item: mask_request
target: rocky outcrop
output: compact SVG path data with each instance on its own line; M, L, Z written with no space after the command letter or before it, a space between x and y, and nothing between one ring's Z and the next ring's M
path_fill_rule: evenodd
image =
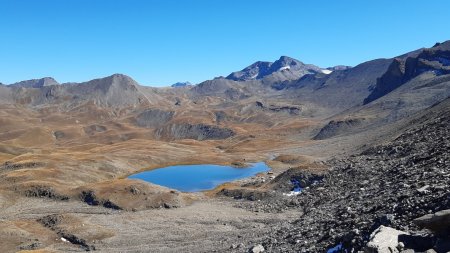
M428 214L418 218L413 221L419 226L428 229L432 231L436 234L444 237L450 235L450 209L446 209L448 210L442 210L433 214Z
M256 101L255 103L255 107L258 109L270 112L280 113L284 113L290 115L299 115L301 111L301 107L300 106L288 105L266 105L259 101Z
M374 89L368 97L364 101L364 103L368 103L381 97L397 88L407 81L407 79L405 76L405 62L400 59L394 59L390 65L386 73L378 79L377 78L377 83Z
M267 199L273 197L276 195L270 192L257 190L252 190L244 188L239 188L231 189L225 188L218 192L218 195L220 195L234 198L235 199L244 199L253 201Z
M67 135L62 131L57 130L59 131L54 131L53 134L54 138L58 140L62 139Z
M64 221L66 218L64 215L60 214L53 214L41 218L37 220L40 223L45 227L53 231L64 240L79 246L86 251L96 250L95 246L88 244L87 240L82 238L81 238L73 233L70 232L61 226Z
M398 237L401 235L406 235L407 233L389 227L381 226L373 232L370 237L370 241L367 244L366 248L364 250L365 253L396 253L400 252L398 248L400 242Z
M299 168L291 168L280 174L275 179L270 182L271 188L277 191L283 192L287 192L291 191L296 187L305 188L317 184L323 180L324 176L322 175L312 173L308 172L303 169ZM289 183L283 183L281 182L291 182Z
M148 109L143 112L137 115L136 118L136 125L140 127L150 128L154 128L161 127L172 119L174 115L174 111L166 111L158 109Z
M98 206L102 206L106 208L117 210L135 211L158 208L174 208L183 206L189 198L184 197L182 193L163 187L145 182L134 180L122 179L113 181L98 183L98 184L81 187L75 190L79 192L78 197L81 201L89 205Z
M398 58L393 61L386 72L378 79L374 88L370 95L364 100L364 104L369 103L389 93L415 77L420 75L425 72L432 72L437 76L450 74L450 41L440 44L438 44L431 48L422 50L417 56L412 57L408 57L405 59Z
M36 162L31 162L15 163L7 161L0 165L0 169L1 171L14 170L24 169L35 168L41 167L45 165L44 163Z
M235 135L235 133L232 129L203 124L198 124L180 123L178 124L170 124L156 130L155 134L157 138L176 139L189 139L202 140L225 139Z
M96 193L92 190L87 190L89 191L82 191L81 195L80 193L80 198L81 200L89 205L91 205L98 206L98 205L102 206L106 208L116 209L117 210L121 210L122 208L114 203L110 200L108 199L104 199L97 197Z
M333 137L348 132L356 127L361 126L364 121L364 119L358 118L350 118L352 119L339 120L337 121L333 120L331 121L320 130L318 134L313 137L314 140L321 140Z
M53 187L48 186L44 185L33 185L24 190L24 195L28 197L47 198L57 200L69 200L69 196L62 195L55 191Z
M96 134L97 133L105 132L108 129L105 126L101 125L93 124L95 125L90 125L83 128L83 129L86 134L91 136Z

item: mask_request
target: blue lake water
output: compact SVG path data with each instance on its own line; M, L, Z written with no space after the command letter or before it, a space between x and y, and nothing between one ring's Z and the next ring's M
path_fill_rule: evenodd
M155 184L178 190L184 192L195 192L213 189L219 185L231 181L253 176L253 175L270 170L270 168L263 162L258 163L252 163L250 167L242 168L237 168L229 166L212 165L208 164L204 165L185 165L171 166L153 170L147 171L132 175L128 178L135 179L140 179Z

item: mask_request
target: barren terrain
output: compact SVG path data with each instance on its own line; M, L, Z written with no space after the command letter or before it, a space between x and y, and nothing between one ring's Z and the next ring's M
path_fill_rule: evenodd
M400 204L402 196L393 196L390 187L387 193L380 190L386 186L370 183L372 187L348 185L349 179L385 181L384 176L396 178L399 174L392 172L392 166L412 166L414 173L420 173L431 164L415 156L438 149L426 149L412 145L416 142L428 146L437 142L443 150L433 153L434 162L442 161L432 173L448 174L448 120L450 89L450 42L445 42L428 49L415 51L393 59L378 59L350 68L337 69L330 73L284 56L271 65L271 73L260 73L254 79L254 64L225 78L217 78L192 86L169 88L152 88L140 85L128 76L119 74L78 84L59 84L53 79L32 80L0 87L0 252L72 252L92 250L103 252L245 252L259 245L273 252L321 252L341 242L346 249L362 250L376 227L376 218L389 208L374 207L365 217L362 225L335 224L331 221L339 219L346 201L340 201L336 194L365 187L373 193L366 195L373 199L376 191L383 200L393 198L390 204ZM220 186L208 192L186 193L141 181L126 179L130 174L176 164L224 164L236 166L263 161L273 168L270 172ZM412 224L412 220L422 215L450 208L444 200L448 194L448 185L435 191L433 197L422 197L423 201L442 201L424 212L421 205L406 210L401 224L394 222L381 224L418 232L420 228ZM422 180L417 186L437 187L445 183L446 177L435 177L435 182L428 177L416 178L405 172L406 177ZM358 196L349 193L347 200L359 206L353 208L359 211L361 206L381 205L382 200L374 204L356 200ZM410 151L400 158L384 150L395 145ZM304 190L298 195L287 195L294 188L293 179L298 180ZM302 227L307 225L322 232L310 233ZM320 237L332 227L339 232ZM449 238L437 233L435 240ZM395 184L407 183L402 179L396 179ZM421 202L408 192L404 195ZM429 128L438 129L433 133L425 132ZM319 228L314 227L314 223L326 224ZM442 249L431 242L430 248ZM358 228L358 233L348 234ZM290 70L287 66L298 66ZM413 137L404 134L415 133Z

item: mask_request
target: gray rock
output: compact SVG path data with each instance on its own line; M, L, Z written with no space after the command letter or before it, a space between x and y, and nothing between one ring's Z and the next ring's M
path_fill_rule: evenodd
M428 185L426 185L416 190L420 193L428 193L429 192L428 188L431 186Z
M182 123L180 124L170 124L161 128L155 129L155 135L157 138L178 139L189 139L202 140L221 139L225 139L235 135L235 132L231 129L227 128L223 128L211 125L201 124L196 124Z
M250 251L252 253L260 253L265 251L265 248L261 245L257 245L253 247L252 247Z
M450 209L446 209L448 210L443 210L435 213L433 214L428 214L418 218L414 220L414 223L421 227L429 229L435 233L439 235L443 235L444 236L449 234L450 232Z
M387 253L400 252L396 247L400 244L398 239L399 235L404 235L408 233L401 231L389 227L381 226L373 232L370 237L370 241L368 243L365 250L366 253Z

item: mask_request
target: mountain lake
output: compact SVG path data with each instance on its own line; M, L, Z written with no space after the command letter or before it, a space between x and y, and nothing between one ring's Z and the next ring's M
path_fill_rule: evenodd
M209 190L213 189L219 185L228 182L253 176L259 173L269 171L270 169L263 161L258 163L251 163L249 167L239 168L227 166L207 164L195 165L183 165L171 166L138 173L130 176L129 179L140 179L155 184L178 190L182 192L195 192Z

